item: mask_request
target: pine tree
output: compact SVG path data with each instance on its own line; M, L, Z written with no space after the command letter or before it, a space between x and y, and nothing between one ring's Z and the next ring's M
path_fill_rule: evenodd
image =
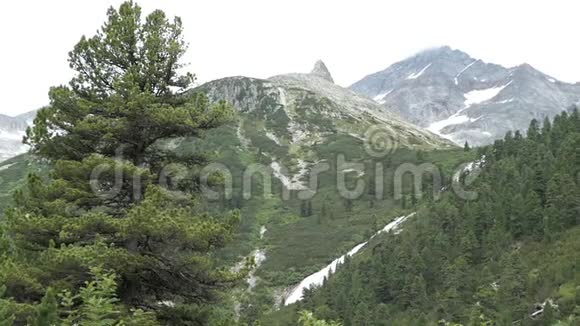
M307 202L304 200L303 199L300 203L300 216L303 217L307 217L308 215Z
M11 304L11 303L13 303L6 299L4 299L4 297L6 290L6 286L2 285L0 285L0 326L10 326L14 325L15 318L13 308L12 310Z
M529 126L527 133L528 140L529 139L533 141L538 141L540 138L540 129L538 121L536 119L532 119Z
M372 232L374 234L378 232L380 228L378 224L378 219L376 215L377 214L373 214L371 218Z
M371 323L372 317L370 313L370 310L367 304L363 301L356 306L354 310L354 315L353 315L351 324L354 325L367 326L372 325Z
M557 167L561 172L566 173L572 176L580 175L580 128L578 132L570 133L563 141L559 150L559 155L560 159L558 162Z
M580 206L580 200L577 193L574 178L570 175L566 173L556 173L548 183L547 192L546 194L548 207L557 211L558 225L558 229L562 230L572 226L580 222L578 209Z
M353 208L353 203L352 199L348 198L346 198L345 200L344 198L344 203L345 211L347 212L351 212Z
M552 126L551 120L547 117L545 117L543 122L542 129L542 135L544 138L548 136L549 136L550 132L551 132ZM548 143L550 142L545 142Z
M478 155L486 155L485 165L472 187L479 193L477 200L466 201L444 193L440 201L418 202L416 214L399 235L375 237L364 255L352 258L319 289L312 291L302 304L309 309L325 308L325 316L336 316L347 325L365 325L370 315L370 325L436 325L487 325L538 324L573 323L580 294L574 291L577 267L575 258L580 220L580 181L575 173L580 165L580 136L580 115L575 112L556 116L553 126L546 122L540 134L533 121L526 138L519 132L506 134L506 138L478 151ZM558 293L558 307L546 305L544 317L528 318L531 310L538 301L551 297L550 293ZM400 201L410 207L412 200L408 193Z
M465 152L469 152L471 149L468 142L466 141L464 145L464 150Z
M523 216L524 218L524 229L525 234L535 237L541 236L543 227L543 215L541 199L540 198L535 191L528 191L525 197L525 208Z
M37 313L36 319L33 325L36 326L48 326L57 325L59 321L58 310L58 306L57 298L55 292L52 288L49 288L46 293L42 300L41 304L36 307Z
M298 321L300 326L341 326L341 324L337 322L329 322L321 320L316 319L314 316L311 312L305 311L300 312L300 316Z
M57 318L57 322L45 325L62 325L71 326L76 325L99 326L111 325L112 326L122 325L135 326L139 325L148 326L158 326L159 324L153 314L145 312L140 309L133 309L127 312L120 304L116 295L117 287L116 276L112 273L106 271L99 268L92 268L90 273L94 279L88 281L79 289L79 293L74 294L69 291L65 291L59 296L62 303L60 309L64 316L64 319Z
M512 235L516 238L518 238L525 234L525 226L527 217L525 213L526 212L525 201L521 194L517 194L510 200L510 214L509 229Z
M110 157L120 154L137 166L144 164L158 165L159 153L150 153L151 147L158 140L172 137L195 136L222 123L231 112L225 103L210 107L205 96L197 95L192 98L184 95L195 79L192 74L179 75L179 70L185 66L180 62L188 47L183 38L183 29L181 19L177 17L171 20L160 10L154 11L142 20L140 7L130 1L122 4L118 10L112 8L107 12L108 19L95 36L88 38L83 36L69 54L69 64L76 73L69 86L52 87L49 94L51 105L39 111L33 128L28 129L26 141L33 147L34 153L42 157L56 160L69 159L80 160L96 153Z
M170 309L157 304L162 301L177 300L185 305L210 306L217 298L216 293L234 283L238 275L214 267L210 252L224 245L231 236L238 216L213 217L199 211L195 199L195 185L191 183L178 184L171 192L160 185L166 163L184 162L191 166L204 162L199 156L181 157L158 146L158 141L179 137L197 137L228 120L233 112L229 106L222 102L212 106L204 95L186 93L195 78L190 74L180 75L178 71L184 66L179 62L187 48L182 35L182 24L180 18L168 19L162 11L154 11L142 20L140 7L129 0L117 9L109 8L107 21L94 37L83 37L69 54L69 64L77 73L68 86L52 87L50 95L51 104L39 112L33 127L27 131L26 140L36 155L51 162L53 168L50 181L31 174L26 186L15 195L16 207L7 213L6 229L14 246L15 260L34 261L37 269L45 271L31 276L38 286L27 288L17 299L27 304L40 297L44 288L75 289L88 280L89 271L96 267L108 269L118 275L120 300L129 307L147 307L152 310ZM9 287L9 293L18 293L19 289ZM167 177L171 185L171 172Z
M557 322L556 316L556 312L554 308L550 302L546 302L544 306L544 309L541 318L542 322L543 321L544 325L553 325Z

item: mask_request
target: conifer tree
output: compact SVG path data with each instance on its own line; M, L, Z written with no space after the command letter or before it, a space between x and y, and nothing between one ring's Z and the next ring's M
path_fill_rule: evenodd
M526 138L519 132L507 133L505 138L477 151L479 155L485 155L485 163L472 187L480 196L471 202L445 192L439 201L418 202L416 215L397 233L375 237L366 253L347 260L321 288L312 291L303 304L313 311L324 306L325 316L334 316L346 325L429 325L433 324L458 325L566 324L573 323L577 315L579 291L574 291L578 284L577 258L580 218L580 180L577 175L580 164L580 117L576 111L556 116L553 125L546 121L540 133L536 122L532 122ZM545 317L529 318L531 311L548 297L558 301L558 306L546 305ZM409 207L411 200L405 194L400 202Z
M540 129L538 121L536 119L532 119L529 126L527 133L528 140L529 139L533 141L538 141L540 137Z
M35 326L50 326L55 325L59 322L58 309L58 303L56 295L53 289L49 288L46 293L41 303L37 308L37 314L35 322L32 324Z
M6 290L6 286L2 285L0 285L0 326L12 326L15 320L14 312L12 311L11 302L8 300L4 298L4 297Z
M161 184L172 184L173 175L167 164L179 162L191 166L204 162L200 156L183 157L162 147L160 141L180 137L197 137L229 120L233 110L223 102L212 105L204 95L188 93L194 79L191 73L180 74L181 60L187 48L182 34L183 28L180 18L170 19L159 9L142 18L140 6L128 0L119 9L109 8L106 21L96 35L82 38L69 55L69 64L76 74L68 86L58 86L50 90L50 105L40 111L26 137L35 155L50 162L53 168L49 181L31 174L25 187L16 194L16 206L6 215L6 232L14 246L14 261L35 286L27 286L24 291L17 284L6 279L7 293L23 303L31 303L41 298L47 288L77 291L82 284L89 281L90 271L95 268L104 268L118 275L118 291L120 302L129 307L143 307L152 311L171 309L158 303L170 301L178 305L194 305L198 311L208 310L216 299L216 293L234 283L238 275L214 267L210 252L224 245L231 236L238 214L217 218L198 211L194 174L191 182L181 182L166 190Z
M547 117L545 117L542 127L542 136L544 137L548 136L551 131L552 127L552 125L551 120Z

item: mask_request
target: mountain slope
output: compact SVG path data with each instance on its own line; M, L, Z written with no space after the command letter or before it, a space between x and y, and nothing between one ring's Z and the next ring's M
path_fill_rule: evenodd
M291 74L275 76L269 79L258 79L246 77L230 77L207 83L192 91L206 93L211 101L225 100L233 105L238 112L237 122L210 135L200 144L209 143L204 149L219 152L222 160L229 167L233 164L234 180L251 166L266 168L276 184L273 188L277 195L271 201L265 200L258 193L259 205L264 205L261 213L257 208L250 213L263 215L271 211L272 215L260 223L275 222L268 225L269 232L281 249L268 251L269 258L264 265L264 269L277 270L283 263L285 268L301 266L302 270L295 276L297 281L313 269L304 262L304 251L312 252L307 262L318 266L338 253L337 248L348 242L355 231L368 222L369 216L365 213L357 217L366 221L357 226L343 225L342 216L349 213L338 210L332 224L340 227L325 231L325 235L294 243L298 236L289 237L288 228L308 226L308 234L316 235L320 228L327 229L326 225L312 225L312 219L296 220L296 214L303 203L293 194L290 200L281 200L280 195L287 190L296 193L312 191L317 195L312 199L315 211L324 198L342 202L336 188L336 174L338 169L347 169L337 164L340 156L349 162L364 162L370 159L387 159L393 162L414 160L413 150L430 150L440 148L455 148L448 141L381 111L381 107L372 101L332 83L327 68L322 76L316 73L323 64L317 63L313 74ZM367 150L365 134L375 127L384 145L384 157L377 158ZM330 171L317 175L318 180L313 189L309 172L324 163L329 164ZM234 194L236 205L244 202L239 194ZM295 247L293 251L282 250L290 244ZM251 231L259 230L262 225L253 225ZM357 179L366 178L362 172ZM294 221L289 225L285 219ZM238 144L234 149L230 144ZM396 150L397 158L392 155Z
M0 162L23 153L27 151L27 147L21 143L27 127L31 124L35 114L35 112L30 112L15 117L11 117L0 114Z
M435 149L451 149L439 161L451 162L452 169L463 161L466 153L454 146L450 142L384 111L377 103L331 83L332 77L322 63L317 63L313 73L305 74L292 73L264 79L233 77L213 81L200 86L192 92L205 92L212 101L225 100L233 105L238 112L236 122L213 132L205 138L180 145L179 150L190 149L215 152L219 162L227 166L233 175L234 182L233 199L215 202L216 206L242 209L242 227L235 243L224 251L222 256L231 264L259 254L260 265L248 281L251 292L244 289L239 310L242 319L250 324L257 319L257 315L281 305L291 290L304 278L323 267L350 248L365 239L375 224L384 225L406 208L404 201L392 198L394 169L404 163L419 164L417 151L423 151L423 161ZM270 177L258 178L249 199L242 198L244 185L237 182L243 174L256 166L273 178L272 195L262 195ZM383 162L385 193L380 200L372 194L373 170L377 162ZM344 198L337 183L338 173L345 173L347 186L351 190L357 183L364 182L364 191L354 199ZM386 147L379 157L365 146L369 130L376 130ZM363 164L359 172L340 164L340 156L350 163ZM315 171L327 163L329 170L311 176L309 171ZM403 189L410 192L410 184L404 181ZM302 197L311 190L313 197Z
M244 77L234 77L217 80L200 86L197 90L207 93L211 100L225 100L233 104L240 113L241 119L240 137L243 137L243 124L247 120L262 122L259 130L251 131L261 133L279 147L298 147L304 149L314 144L322 145L333 135L341 135L360 142L365 139L365 133L373 126L380 129L381 135L389 141L391 146L413 149L433 149L451 146L449 142L429 132L404 121L392 114L387 113L375 102L334 84L332 78L325 65L319 60L311 74L300 74L296 73L275 76L266 80Z
M219 256L225 266L233 266L249 257L255 257L260 263L252 273L247 286L235 295L231 305L238 307L242 319L257 321L256 307L260 307L260 313L275 308L302 279L323 267L350 248L368 238L375 225L384 225L407 209L412 201L393 198L394 170L402 164L420 164L428 160L433 163L444 162L451 170L471 155L433 134L401 120L392 114L386 113L373 101L331 83L332 77L320 62L313 73L280 75L267 79L232 77L214 81L203 85L194 90L207 93L211 101L225 100L233 104L238 112L235 122L210 131L202 138L167 140L158 145L171 147L178 154L205 153L211 155L211 161L227 167L233 178L232 197L227 199L221 191L218 199L201 199L200 206L212 211L239 209L242 217L239 231L232 245L219 252ZM352 188L361 181L365 183L364 191L357 198L349 199L339 193L337 178L339 172L344 173L346 186ZM365 147L368 130L377 129L387 146L381 156ZM384 172L384 195L379 199L369 184L373 181L374 169L379 161ZM4 171L0 171L0 178L6 173L15 176L25 168L26 164L14 165L8 160ZM251 179L251 188L246 197L244 175L254 168L265 174ZM316 175L317 179L311 178L309 172L324 163L329 163L329 170ZM339 163L341 153L347 163L356 163L365 166L358 171ZM7 192L17 188L23 181L7 183ZM411 183L404 181L401 187L406 194L411 191ZM310 189L315 193L311 198L300 197ZM444 154L428 150L440 148L450 149ZM449 176L451 172L442 173Z
M527 64L509 68L475 59L463 52L446 47L442 47L422 52L412 57L392 65L386 69L368 76L352 85L350 89L375 100L388 111L397 113L406 120L428 129L460 144L466 141L474 145L488 144L501 137L509 130L525 130L532 118L542 120L546 117L552 117L580 101L580 85L564 83L544 74Z
M26 176L30 173L34 172L43 175L46 173L46 167L33 159L33 157L27 154L23 154L0 162L0 220L2 217L3 210L11 205L12 201L12 193L26 182Z
M267 325L294 325L298 311L306 309L313 312L319 319L340 320L345 326L366 325L449 325L441 320L460 325L578 325L580 318L580 271L577 267L580 257L580 199L580 115L577 110L556 116L553 123L541 129L530 127L527 137L508 136L492 145L478 149L480 160L458 176L459 180L472 179L469 190L478 195L469 199L456 192L446 191L439 200L422 202L413 216L404 222L401 233L382 234L374 238L352 259L343 259L344 264L320 288L306 292L304 302L286 307L263 320Z

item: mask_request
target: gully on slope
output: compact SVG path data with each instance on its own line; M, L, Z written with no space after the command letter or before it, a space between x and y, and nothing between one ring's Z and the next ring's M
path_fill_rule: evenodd
M305 289L321 286L326 278L336 271L336 269L340 264L344 263L345 258L352 256L359 252L363 248L365 247L368 241L357 245L344 255L333 261L326 267L302 280L289 294L285 299L284 305L289 305L297 302L303 300L303 293ZM372 236L369 240L382 233L393 231L396 233L400 225L416 213L411 213L411 214L397 218L382 229Z

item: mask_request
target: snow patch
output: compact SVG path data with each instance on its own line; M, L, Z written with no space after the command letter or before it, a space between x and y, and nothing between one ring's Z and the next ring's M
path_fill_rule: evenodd
M351 132L348 132L350 133L346 133L350 136L357 139L364 141L366 140L365 137L362 136Z
M383 98L390 94L393 90L392 88L391 90L379 94L374 97L373 96L373 100L381 104L384 104L386 102Z
M240 272L244 267L250 267L246 281L248 285L247 291L252 291L258 283L259 278L255 275L257 270L263 263L267 258L266 253L264 249L257 249L252 251L249 256L244 257L231 269L235 272ZM267 230L265 226L261 226L260 231L260 239L262 239ZM248 266L249 260L250 258L253 262L253 265Z
M558 307L558 305L554 303L552 299L548 298L550 299L548 299L542 303L540 303L536 304L536 310L531 314L528 316L532 319L535 319L543 314L547 304L548 304L552 307L557 309Z
M512 83L512 80L506 84L502 86L496 87L480 90L474 90L464 94L465 99L464 106L468 107L474 104L482 103L492 99L496 96L506 87Z
M282 172L282 167L279 163L275 161L271 162L270 167L272 168L274 176L281 181L284 186L289 190L304 190L308 188L302 183L301 179L308 171L307 166L309 165L304 161L299 159L298 166L300 169L298 173L294 175L290 178L283 173Z
M11 163L9 164L5 164L7 165L0 166L0 171L6 170L7 169L16 164L17 163Z
M510 98L510 99L499 101L495 103L502 104L509 103L514 101L515 100L514 98Z
M238 125L237 132L237 136L241 143L242 147L247 148L251 143L251 141L244 136L242 132L242 126L243 122L239 121L241 122Z
M474 64L480 60L475 60L469 64L465 67L456 75L454 79L455 85L458 85L458 80L459 76Z
M337 267L342 264L343 264L346 258L354 255L360 251L368 242L368 241L357 245L344 255L333 261L329 265L317 272L307 277L299 283L286 298L284 305L289 305L302 300L303 298L303 290L318 287L322 285L325 279L335 272ZM411 216L416 215L413 213L406 216L401 216L385 226L382 230L380 230L374 235L370 239L382 233L392 231L396 232L400 225Z
M365 175L365 172L363 171L358 170L351 168L347 169L341 171L344 173L348 173L355 172L357 173L357 177L360 177Z
M282 87L278 87L279 94L280 98L280 104L284 106L287 106L287 100L285 91Z
M485 102L490 100L497 96L503 89L512 83L512 81L510 81L502 86L479 90L474 90L464 94L465 99L464 108L460 110L451 116L445 119L431 123L426 129L449 140L454 141L450 136L442 133L442 130L448 126L461 124L470 122L474 122L481 118L472 118L462 113L467 109L473 105ZM507 103L515 100L511 97L510 99L504 100L496 103Z
M254 265L252 269L250 271L248 275L247 281L248 285L248 290L250 291L256 287L258 281L258 277L255 274L257 269L261 266L266 259L266 255L264 250L262 249L257 249L250 255L252 256L254 261Z
M278 137L271 132L266 132L266 136L277 144L278 146L282 146L282 144L280 140L279 141Z
M175 303L173 301L167 300L163 300L165 301L159 301L157 302L159 305L172 308L175 307Z
M480 168L485 164L486 160L486 156L482 154L482 156L479 160L470 162L466 164L463 168L457 171L453 176L452 180L456 183L460 181L462 175L467 174L465 173L470 173L476 169Z
M412 79L416 79L422 75L432 64L433 63L430 63L427 65L421 70L419 72L410 74L406 79L410 80Z
M261 226L259 234L260 234L260 239L263 239L266 232L267 232L267 228L265 226Z
M446 119L439 121L434 122L426 128L428 130L438 135L445 137L441 131L448 126L460 124L468 122L473 122L477 120L477 119L470 118L466 115L461 115L457 113Z
M303 140L308 136L308 132L304 130L300 129L303 127L300 124L294 121L290 121L289 125L288 126L288 131L290 132L292 140L293 143L297 143Z

